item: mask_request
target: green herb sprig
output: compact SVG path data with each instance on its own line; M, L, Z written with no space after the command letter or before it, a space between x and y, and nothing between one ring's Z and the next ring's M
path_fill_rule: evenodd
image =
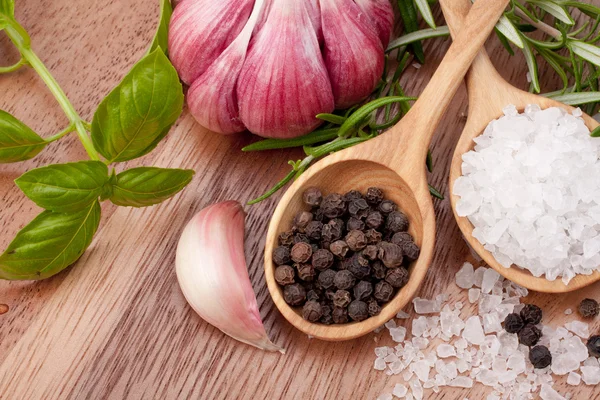
M573 0L511 0L510 6L496 25L495 33L506 50L513 56L515 47L523 52L529 72L530 90L572 106L581 106L586 113L594 115L600 107L600 49L597 45L600 40L600 7ZM292 139L274 139L262 140L245 147L242 151L257 151L303 146L306 156L303 160L289 162L292 168L289 174L266 193L248 204L254 204L268 198L300 175L317 159L333 152L362 142L380 134L398 122L409 109L408 101L399 83L409 61L413 57L421 63L425 61L422 42L424 40L450 36L448 26L438 26L434 20L431 8L432 0L397 0L398 8L404 27L404 34L391 42L386 51L387 66L394 66L394 70L386 69L378 86L362 106L317 116L328 124L304 136ZM539 80L539 66L542 61L551 67L562 81L563 89L556 91L545 91ZM434 197L444 199L440 191L430 186L430 192ZM575 21L579 19L575 13L583 13L588 18L578 25ZM427 170L432 171L432 160L429 154L427 161ZM419 15L428 28L420 29ZM595 137L600 136L600 129L591 134ZM540 34L544 37L536 39L533 34ZM402 99L395 101L396 96Z
M53 276L78 260L91 243L101 218L100 202L107 200L119 206L144 207L160 203L182 190L192 179L195 171L152 167L132 168L119 173L112 167L113 163L136 159L152 151L165 136L182 112L184 96L177 73L167 57L167 28L172 12L170 0L160 0L160 18L157 31L147 52L99 105L90 123L82 118L50 72L32 49L28 33L16 20L14 14L14 0L0 0L0 30L4 31L18 50L22 58L14 65L0 68L0 73L10 73L26 66L34 69L54 96L69 120L68 126L54 135L43 138L12 115L0 109L0 163L11 163L31 159L44 150L47 145L75 131L90 160L45 166L28 171L15 181L24 194L45 210L19 232L0 258L0 279L19 280L37 280Z

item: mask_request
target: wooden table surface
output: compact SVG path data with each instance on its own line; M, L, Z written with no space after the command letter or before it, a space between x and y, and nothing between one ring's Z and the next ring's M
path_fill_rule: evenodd
M187 305L179 289L174 270L175 247L182 228L193 213L214 202L232 198L244 202L268 189L288 171L287 160L301 158L298 150L243 154L240 149L253 140L248 134L221 136L201 128L186 110L165 141L149 155L128 165L153 165L196 169L197 173L190 186L173 200L147 209L119 208L104 203L100 229L90 249L73 267L48 280L37 282L0 282L0 302L10 309L0 317L0 399L225 399L373 399L402 380L400 375L390 377L373 369L375 343L393 344L386 331L337 344L308 339L285 321L274 307L264 282L262 253L267 224L279 196L247 209L247 261L265 326L273 340L287 349L287 355L267 353L236 342L199 318ZM32 35L33 46L61 84L84 118L90 118L97 104L141 56L153 32L158 10L154 0L122 0L113 2L52 0L17 0L17 17ZM75 135L50 145L40 156L28 162L0 166L0 247L5 248L16 232L40 211L16 187L12 181L26 170L47 164L85 159L85 154ZM24 69L16 73L0 76L0 108L14 114L42 135L51 135L65 127L67 120L34 71ZM438 227L436 255L419 295L428 298L447 292L453 301L466 297L454 284L454 274L470 253L454 221L448 200L435 202ZM449 162L468 105L462 88L439 128L433 144L434 171L430 182L446 191ZM530 301L543 307L549 325L562 324L576 316L565 316L563 311L599 290L599 284L576 293L564 295L531 294ZM427 42L428 63L420 69L411 68L402 81L408 95L419 95L449 45L445 40ZM488 50L504 76L519 87L526 87L526 65L521 56L509 57L494 40ZM478 384L472 390L444 389L440 394L426 393L427 399L481 399L490 390ZM593 387L569 387L563 378L554 387L577 398L600 398L600 390ZM0 41L0 64L7 65L17 57L5 36ZM555 76L542 64L541 80L547 84Z

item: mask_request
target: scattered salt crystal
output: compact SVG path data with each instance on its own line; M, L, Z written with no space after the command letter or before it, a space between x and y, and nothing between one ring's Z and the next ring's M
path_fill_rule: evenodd
M402 310L397 313L396 318L401 319L407 319L411 316L409 314Z
M393 397L391 393L383 393L385 394L381 394L377 399L378 400L393 400Z
M586 323L579 321L573 321L565 324L565 328L577 335L583 338L588 338L589 336L589 325Z
M416 69L420 69L422 65L418 63L413 63L412 66Z
M570 372L567 378L567 384L575 386L579 385L581 381L581 375L575 372Z
M454 387L467 388L471 388L473 385L473 381L471 378L464 376L460 376L453 379L453 380L449 382L448 386Z
M480 267L476 269L474 273L474 281L473 283L475 287L481 288L483 279L483 276L485 272L488 268L484 267Z
M422 316L412 321L412 332L413 336L420 337L424 334L423 333L427 330L427 321L426 317Z
M481 291L480 289L469 289L468 294L468 298L470 303L474 303L478 301Z
M389 329L394 328L397 326L395 320L392 319L388 321L384 324L385 327Z
M390 348L385 346L381 347L376 347L374 351L376 356L379 358L382 358L388 355Z
M566 315L571 315L573 311L571 311L573 310L569 308L565 310L564 313Z
M550 386L544 383L541 387L540 394L540 398L543 400L565 400L565 398L557 392Z
M465 289L469 289L473 286L474 282L474 269L471 263L466 262L456 274L456 283L460 288Z
M582 373L582 378L585 384L588 385L596 385L600 383L600 367L590 366L582 366L580 369Z
M423 398L423 389L421 384L418 379L414 379L409 382L412 392L412 396L413 396L415 400L422 400Z
M397 397L400 398L404 398L406 395L408 391L408 390L406 386L401 384L396 384L393 390L392 394Z
M413 299L413 303L416 314L426 314L437 313L441 311L441 306L437 300L431 300L423 299L417 297L417 298Z
M484 331L486 334L496 332L498 332L502 330L501 322L499 317L497 313L493 312L492 313L486 314L483 317L483 321Z
M473 344L478 345L482 344L485 338L485 335L481 323L479 316L472 316L466 321L465 326L463 333L463 338Z
M592 366L596 367L600 366L598 358L594 357L588 357L583 363L584 366Z
M437 346L437 355L441 358L445 358L449 357L456 356L456 351L453 345L443 343Z
M385 370L386 366L386 362L382 359L384 358L377 358L374 363L374 369L379 370Z
M405 327L400 326L398 327L390 328L389 331L390 335L392 338L392 340L398 343L403 342L406 336L406 332L407 332Z
M498 280L500 276L499 273L492 269L488 269L484 272L481 289L482 293L489 294L494 286Z

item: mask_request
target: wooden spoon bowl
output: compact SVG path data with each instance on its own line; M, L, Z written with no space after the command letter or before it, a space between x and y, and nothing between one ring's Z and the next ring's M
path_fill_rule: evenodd
M454 42L428 85L409 113L387 133L362 144L333 154L319 161L294 182L281 199L270 222L265 249L265 264L266 280L275 304L287 320L300 330L313 337L325 340L347 340L369 333L390 319L413 298L425 275L432 259L435 240L435 216L426 178L425 161L429 143L442 116L465 75L470 64L492 29L509 0L479 0L467 17L470 28ZM352 189L364 191L369 187L376 186L383 189L386 197L396 202L409 219L410 232L421 249L420 257L409 268L409 281L389 303L385 304L379 315L362 321L339 325L326 325L304 321L299 310L292 308L284 301L281 288L274 279L275 266L272 261L272 252L277 245L279 233L288 230L296 213L305 208L302 202L302 194L308 187L319 187L322 191L344 193Z
M467 76L467 83L469 103L469 109L466 123L455 150L452 160L449 183L451 203L455 218L465 238L469 244L486 263L506 278L529 289L541 292L558 293L572 291L588 285L600 279L600 272L595 272L590 275L576 275L566 286L561 279L549 281L543 277L535 277L527 270L514 266L507 268L498 263L495 259L472 234L474 228L468 218L459 216L456 211L457 202L460 198L453 194L454 183L462 174L461 167L463 154L473 149L475 144L473 139L481 134L490 122L502 116L504 107L513 104L522 113L528 104L537 104L543 109L551 107L561 107L572 112L574 108L559 102L523 91L514 87L504 80L493 66L486 53L483 49L475 59ZM458 33L471 6L470 0L446 0L440 2L447 22L452 34ZM590 130L595 129L599 124L586 113L581 116Z

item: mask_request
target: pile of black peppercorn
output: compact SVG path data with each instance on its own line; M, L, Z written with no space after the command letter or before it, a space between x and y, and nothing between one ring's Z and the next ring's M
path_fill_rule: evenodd
M381 189L373 187L368 189L365 195L354 190L344 194L332 193L324 197L318 188L308 188L303 195L303 202L310 207L310 211L301 211L294 217L292 229L279 234L279 247L274 249L272 256L275 265L275 280L283 289L284 300L291 306L302 307L303 318L311 322L343 324L351 321L361 321L378 314L384 304L390 301L399 289L406 285L409 275L407 265L418 258L420 250L408 232L409 223L407 218L393 201L385 200Z
M520 313L511 313L505 318L504 325L504 329L509 333L513 333L517 334L520 343L530 347L529 358L535 368L545 368L551 364L552 358L547 346L536 346L542 336L542 331L536 326L542 321L542 310L537 306L530 304L525 304Z
M587 298L582 300L578 307L578 311L583 318L588 318L588 319L597 317L600 313L600 304L594 299ZM596 357L600 357L600 335L594 335L589 337L586 345L588 349L590 356Z

